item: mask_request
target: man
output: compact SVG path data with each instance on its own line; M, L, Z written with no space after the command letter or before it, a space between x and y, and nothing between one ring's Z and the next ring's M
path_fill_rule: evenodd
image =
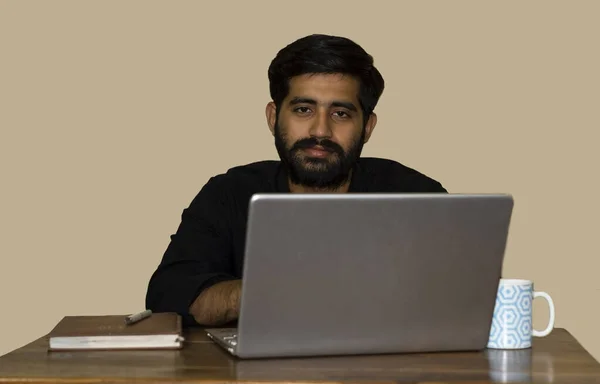
M359 46L346 38L323 35L312 35L300 39L281 50L273 60L268 71L272 101L266 105L266 119L281 161L263 161L233 168L222 174L212 177L183 212L181 222L168 247L159 266L150 279L145 305L156 312L172 311L182 314L185 324L219 326L238 319L248 203L253 194L269 192L289 193L404 192L447 192L440 183L416 171L391 160L372 158L360 158L362 148L372 135L377 119L374 109L384 89L384 80L373 64L373 58Z

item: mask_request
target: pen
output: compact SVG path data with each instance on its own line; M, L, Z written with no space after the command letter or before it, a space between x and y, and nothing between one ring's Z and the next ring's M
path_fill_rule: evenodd
M125 319L126 324L132 324L137 322L148 317L152 314L152 311L148 309L138 313L127 316Z

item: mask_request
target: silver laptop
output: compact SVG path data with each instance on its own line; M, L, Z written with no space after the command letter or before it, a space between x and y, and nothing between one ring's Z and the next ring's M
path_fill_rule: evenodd
M232 354L241 358L281 357L482 350L487 345L497 289L501 273L513 206L513 196L496 194L437 194L257 194L250 201L245 253L240 314L236 328L207 329L208 336Z

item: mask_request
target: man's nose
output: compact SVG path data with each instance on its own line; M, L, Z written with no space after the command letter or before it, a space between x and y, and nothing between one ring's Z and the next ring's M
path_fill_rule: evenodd
M323 138L328 138L332 136L331 126L331 122L328 115L328 112L322 111L317 113L313 122L311 126L310 134L312 137Z

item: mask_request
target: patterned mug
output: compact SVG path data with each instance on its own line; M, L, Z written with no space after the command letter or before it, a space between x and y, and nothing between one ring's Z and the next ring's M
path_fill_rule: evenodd
M546 292L534 291L533 281L516 279L500 279L495 305L489 339L487 347L494 349L519 349L530 348L532 344L532 337L545 337L554 329L555 313L553 300ZM541 297L547 300L549 307L549 321L547 327L542 331L534 330L532 324L532 302L536 297Z

